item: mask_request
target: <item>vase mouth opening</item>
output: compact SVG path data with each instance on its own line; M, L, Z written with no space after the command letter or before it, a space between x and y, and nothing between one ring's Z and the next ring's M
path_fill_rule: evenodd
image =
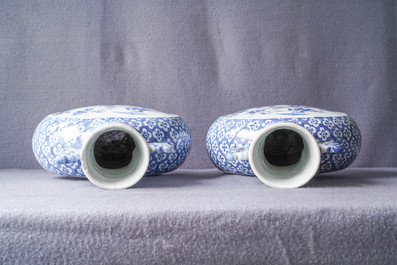
M266 137L263 150L266 159L271 165L276 166L284 167L285 166L291 166L296 164L300 161L304 147L304 144L301 136L296 132L292 130L288 129L277 129L272 132Z
M81 161L83 170L87 178L94 184L105 189L122 189L130 187L137 183L143 177L147 170L149 163L149 148L145 140L140 133L131 127L124 124L107 124L98 127L89 134L84 141L82 151Z
M271 187L284 188L294 188L302 186L308 182L317 172L320 164L321 155L319 147L317 142L311 133L303 127L293 123L277 123L266 127L254 138L250 148L249 157L250 164L256 176L263 182Z
M133 152L136 146L134 139L128 133L121 130L110 130L100 135L97 139L94 144L94 155L96 163L101 167L107 169L118 169L126 167L130 164L133 158Z

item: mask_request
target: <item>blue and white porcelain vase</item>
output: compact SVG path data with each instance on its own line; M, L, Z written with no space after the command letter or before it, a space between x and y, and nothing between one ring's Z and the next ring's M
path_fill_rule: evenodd
M189 130L184 122L179 116L139 107L114 105L96 106L79 108L49 115L42 120L35 130L32 142L34 155L42 167L54 173L67 176L86 177L94 184L105 189L121 189L130 187L137 183L144 175L150 175L168 172L174 170L183 163L189 152L191 145L191 138Z
M296 188L304 185L316 174L344 169L352 163L360 151L361 145L361 133L355 121L346 114L311 107L292 105L275 105L244 110L236 113L220 117L213 123L208 132L206 144L211 159L215 166L228 173L248 175L255 175L264 183L272 187L283 188Z

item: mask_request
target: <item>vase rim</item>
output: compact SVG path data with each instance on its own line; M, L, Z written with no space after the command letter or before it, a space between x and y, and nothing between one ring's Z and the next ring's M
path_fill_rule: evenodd
M253 140L249 152L249 161L252 169L256 176L266 185L277 188L295 188L303 186L315 176L319 169L321 158L321 153L318 143L312 134L303 127L292 123L282 122L270 125L261 130ZM303 141L305 147L304 148L300 160L296 164L289 166L273 166L267 161L263 152L267 135L268 136L273 132L282 129L286 129L291 130L299 134Z
M120 123L108 123L100 126L83 138L83 145L81 153L81 163L85 176L95 185L104 189L123 189L128 188L136 184L145 174L149 166L150 152L149 147L146 141L140 133L130 126ZM94 153L94 146L97 139L105 133L114 130L119 130L128 133L134 141L136 146L133 152L133 155L131 161L128 166L116 169L110 169L102 168L96 161Z

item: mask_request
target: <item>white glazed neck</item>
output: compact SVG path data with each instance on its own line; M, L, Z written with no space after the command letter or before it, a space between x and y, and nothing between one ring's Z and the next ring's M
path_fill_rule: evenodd
M317 173L320 163L321 155L319 146L312 134L303 127L292 123L277 123L266 127L253 139L249 152L249 162L256 176L264 183L269 186L279 188L296 188L304 185ZM302 151L301 156L298 162L289 166L276 166L270 163L266 158L264 152L266 138L272 133L282 129L286 129L296 132L302 139L304 147Z
M134 185L143 177L147 170L149 163L149 158L150 154L148 145L145 140L141 135L141 134L131 127L120 123L114 123L110 124L107 124L100 126L84 137L81 158L82 167L85 175L92 183L99 187L106 189L121 189L128 188ZM133 152L132 158L128 165L124 167L115 169L102 168L97 162L94 153L94 147L98 138L105 133L114 130L122 131L128 134L133 140L135 144L135 148Z

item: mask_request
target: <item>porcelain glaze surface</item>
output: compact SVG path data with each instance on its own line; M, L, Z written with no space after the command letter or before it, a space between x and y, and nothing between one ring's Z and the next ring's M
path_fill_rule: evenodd
M345 113L335 112L305 106L285 105L276 105L244 110L236 113L220 117L213 123L208 132L207 136L206 145L211 159L215 166L224 171L230 173L251 175L255 175L248 160L249 159L229 159L234 154L247 152L250 148L252 141L259 132L271 124L282 123L292 123L301 126L310 132L322 148L321 161L318 169L318 173L334 171L343 169L350 165L356 157L360 150L361 146L361 133L355 121Z
M32 142L34 155L42 167L56 174L68 176L84 177L85 175L82 168L80 156L84 139L88 134L100 126L106 124L124 124L129 126L139 132L150 146L151 150L149 164L146 175L164 173L175 169L180 166L188 155L191 145L191 140L190 133L185 123L179 116L164 113L154 110L130 106L111 105L107 106L96 106L73 109L68 111L51 114L44 118L37 127L34 134Z

